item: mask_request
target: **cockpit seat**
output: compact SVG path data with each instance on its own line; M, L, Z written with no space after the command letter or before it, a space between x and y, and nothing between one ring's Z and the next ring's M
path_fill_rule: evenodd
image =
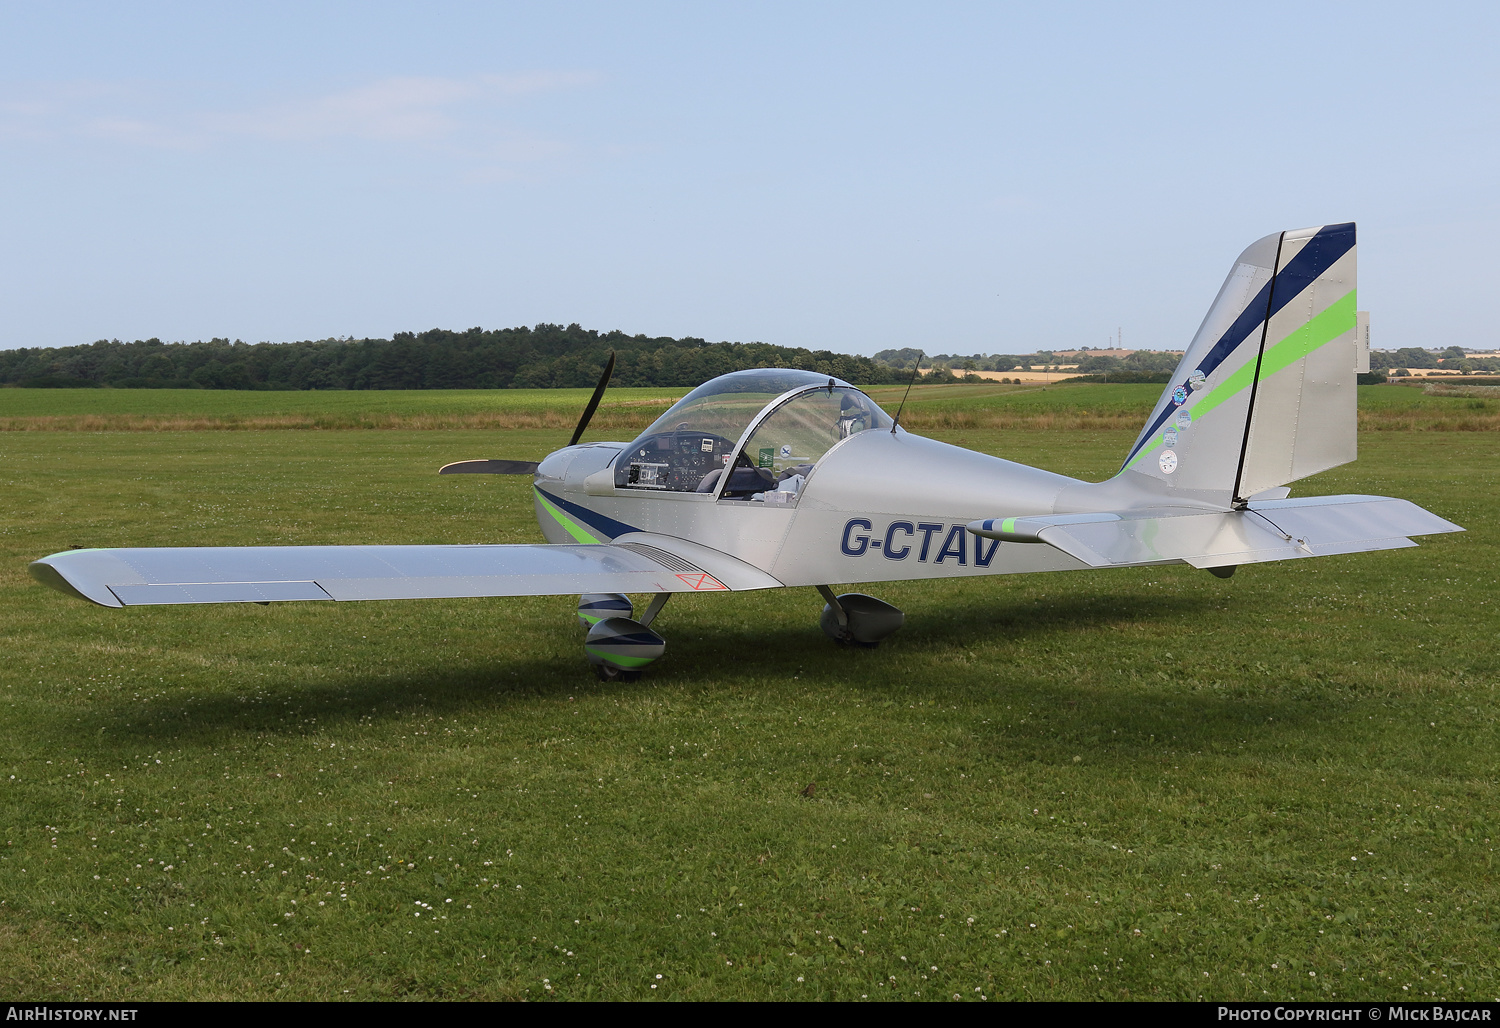
M810 473L814 465L810 462L787 468L771 479L769 470L765 469L742 467L735 468L725 494L726 498L743 498L773 489L785 489L795 480L793 491L799 491L802 483ZM699 482L695 491L699 493L715 493L724 472L722 468L710 472Z
M730 470L728 481L723 493L724 498L741 499L753 494L767 491L775 487L775 479L768 469L737 466Z

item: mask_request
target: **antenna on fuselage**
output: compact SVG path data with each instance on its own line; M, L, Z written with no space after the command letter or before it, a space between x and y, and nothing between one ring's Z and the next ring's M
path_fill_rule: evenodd
M918 356L914 364L914 368L912 377L909 381L907 389L904 394L893 423L891 434L895 436L900 417L911 388L916 378L920 371L920 365L924 355L920 350Z

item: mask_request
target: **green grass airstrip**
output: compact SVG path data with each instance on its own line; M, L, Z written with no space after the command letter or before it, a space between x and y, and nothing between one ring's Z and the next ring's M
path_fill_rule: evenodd
M180 431L276 429L565 429L574 426L591 389L274 391L0 388L0 431ZM913 389L901 422L914 429L1017 428L1137 431L1161 393L1162 386L1147 384L1063 383L1046 386L990 383L917 386ZM1441 384L1359 387L1360 425L1367 430L1487 431L1500 429L1500 387ZM687 393L687 388L611 388L590 427L630 435ZM870 394L894 413L907 389L903 386L875 386Z
M908 626L875 651L840 651L821 635L813 590L674 598L657 623L669 650L637 683L600 685L585 667L572 598L100 610L31 582L26 561L71 546L537 541L525 478L435 475L441 463L469 457L537 458L567 440L582 393L269 393L0 389L0 646L0 991L15 999L624 999L1486 999L1499 997L1500 897L1492 854L1500 838L1495 623L1500 456L1485 399L1376 386L1362 390L1363 432L1360 461L1295 485L1294 495L1357 491L1406 497L1469 529L1405 550L1248 567L1226 582L1186 566L873 587L908 613ZM966 387L915 390L902 421L986 452L1093 479L1114 472L1159 386ZM590 438L628 437L671 392L610 393L613 413Z

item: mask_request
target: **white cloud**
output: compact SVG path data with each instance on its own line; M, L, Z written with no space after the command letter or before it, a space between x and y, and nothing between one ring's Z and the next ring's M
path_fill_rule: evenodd
M204 127L217 134L239 135L278 140L313 140L344 137L383 141L402 141L443 138L452 134L461 124L451 107L474 96L477 88L473 82L435 78L390 78L350 90L283 103L249 111L210 114L203 119Z
M490 183L516 180L529 177L519 169L536 166L542 162L561 158L575 152L575 146L562 141L521 133L516 133L506 138L496 140L470 154L461 177L466 181L476 183Z
M346 139L388 143L445 142L481 150L488 159L515 160L536 159L556 153L561 145L544 139L519 138L499 122L503 106L522 97L592 84L598 76L577 72L534 72L514 75L482 75L463 78L395 76L347 89L258 104L209 108L182 87L150 89L134 84L73 83L23 86L0 96L0 136L37 139L79 136L158 148L203 148L238 139L299 143Z
M488 87L510 95L519 95L593 85L601 79L595 72L533 72L506 76L500 75L479 76L479 80Z

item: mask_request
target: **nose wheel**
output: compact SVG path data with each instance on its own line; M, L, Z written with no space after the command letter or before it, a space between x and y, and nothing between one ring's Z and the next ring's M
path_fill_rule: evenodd
M579 620L588 628L584 644L585 655L597 678L603 682L631 682L638 679L643 669L665 654L665 639L648 628L669 599L671 593L660 593L655 596L639 620L633 618L633 603L621 594L584 594L579 601Z
M617 682L626 683L637 681L642 673L638 670L627 670L600 663L601 664L590 664L597 679L602 682L609 683Z

